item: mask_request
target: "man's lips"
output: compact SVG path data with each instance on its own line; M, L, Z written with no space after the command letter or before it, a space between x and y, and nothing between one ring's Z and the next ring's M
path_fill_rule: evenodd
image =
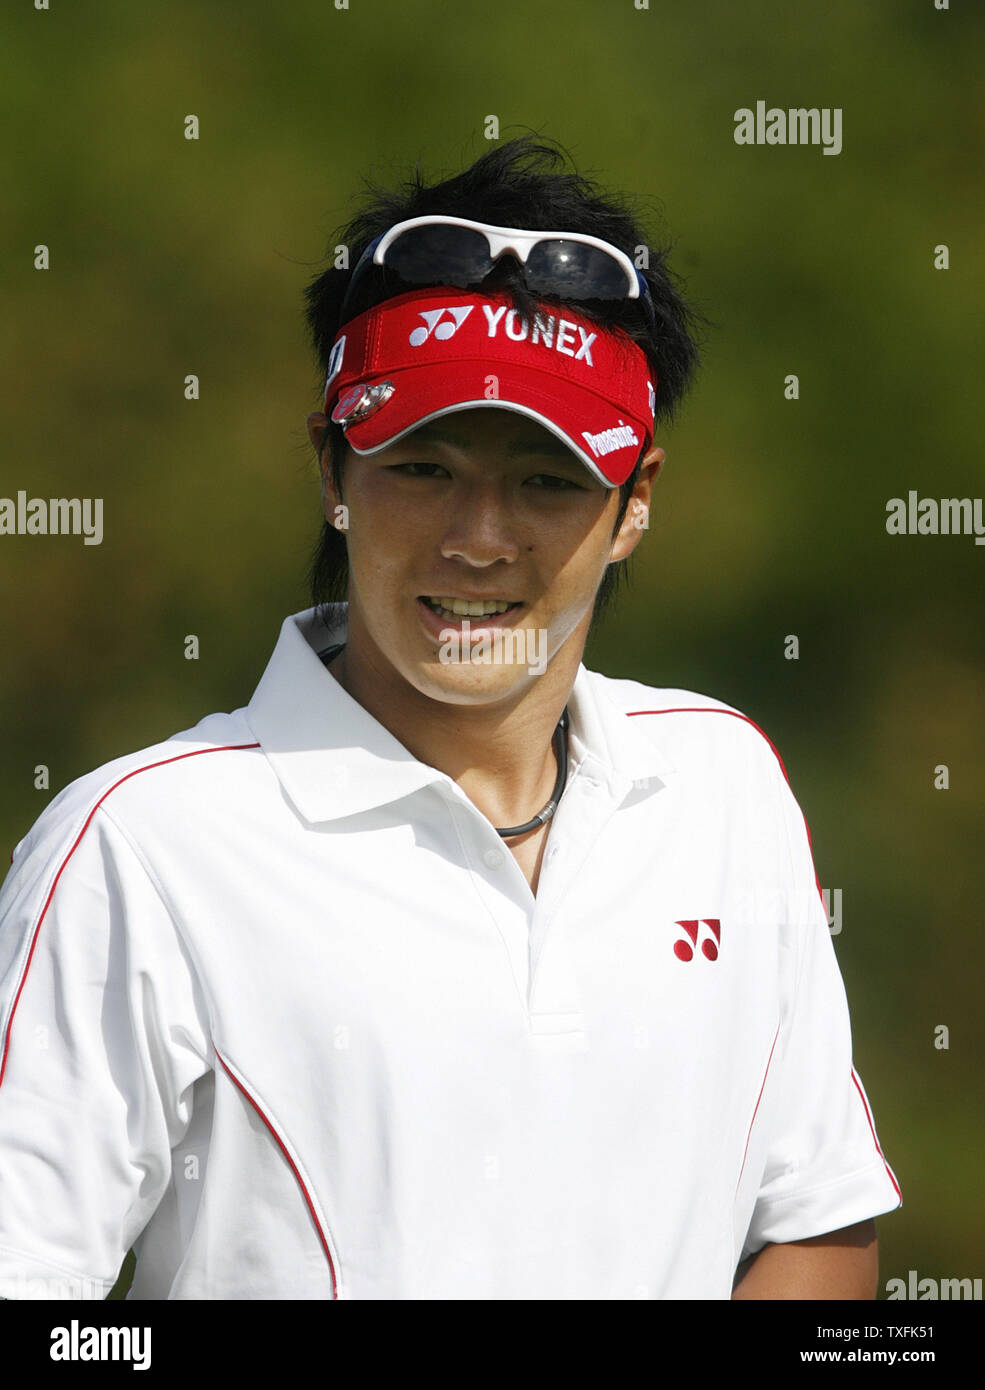
M468 623L470 634L477 634L484 630L513 627L524 607L522 603L514 604L504 612L484 615L461 615L447 616L436 612L419 596L416 603L424 628L432 635L437 638L450 629L462 630L463 624Z

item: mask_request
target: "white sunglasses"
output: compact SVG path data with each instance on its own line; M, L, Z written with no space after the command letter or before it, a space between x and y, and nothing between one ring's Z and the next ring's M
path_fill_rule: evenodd
M523 266L528 289L571 299L640 299L652 331L656 324L649 287L627 255L608 242L583 233L527 230L495 226L453 216L429 215L402 221L369 243L352 273L339 317L346 323L348 306L356 288L371 267L389 267L410 284L448 284L463 287L483 282L502 255L509 253Z

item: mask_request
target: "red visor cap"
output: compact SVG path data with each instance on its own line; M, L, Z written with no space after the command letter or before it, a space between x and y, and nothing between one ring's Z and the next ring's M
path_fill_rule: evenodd
M644 352L623 332L590 321L566 306L544 305L529 323L503 294L484 294L441 287L413 291L381 303L343 326L333 345L325 391L325 412L344 427L347 441L358 454L373 454L426 421L463 409L499 407L525 414L561 438L605 487L617 487L629 477L644 447L652 442L656 382Z

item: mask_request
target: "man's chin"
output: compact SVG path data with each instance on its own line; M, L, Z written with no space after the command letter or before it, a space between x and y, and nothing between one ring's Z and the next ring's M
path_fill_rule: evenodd
M464 706L477 706L517 700L536 682L536 676L524 666L484 666L478 663L433 661L417 666L413 683L422 694L439 703Z

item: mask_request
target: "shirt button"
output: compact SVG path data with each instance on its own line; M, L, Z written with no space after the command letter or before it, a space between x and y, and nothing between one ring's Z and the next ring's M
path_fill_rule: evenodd
M501 867L504 861L504 856L501 851L494 849L490 849L483 852L483 860L487 867L493 869L497 869Z
M560 843L553 843L548 850L548 860L555 860L560 853L562 848Z

